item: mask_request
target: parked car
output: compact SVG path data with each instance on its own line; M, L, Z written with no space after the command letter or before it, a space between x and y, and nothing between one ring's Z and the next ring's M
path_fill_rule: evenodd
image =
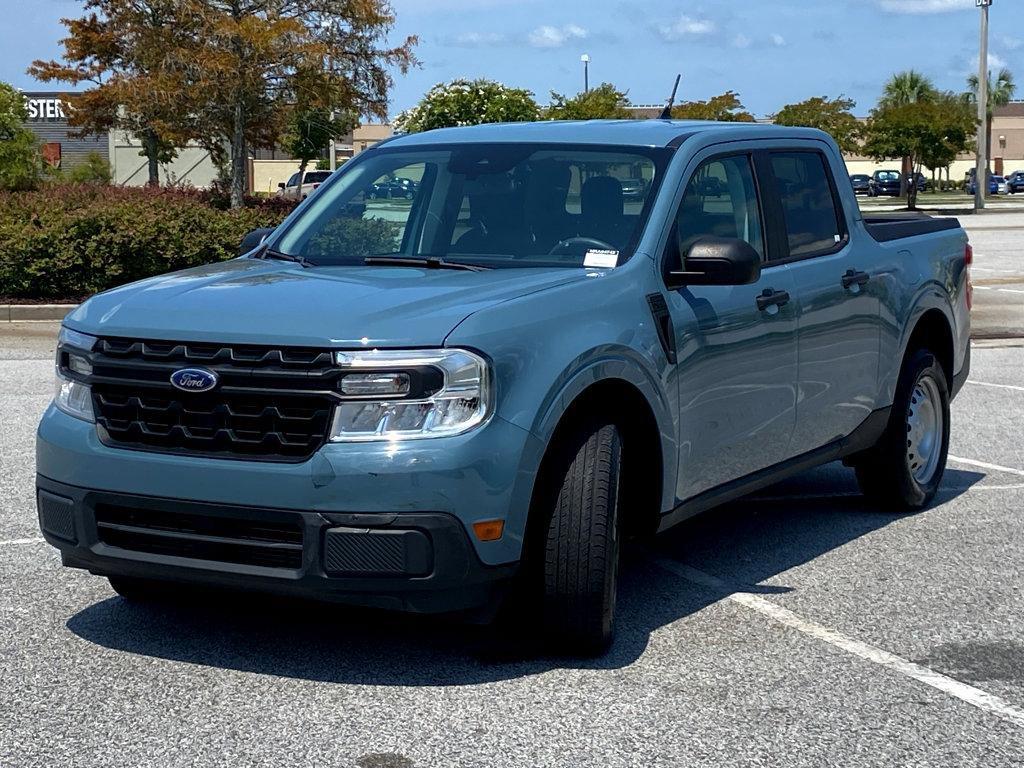
M997 176L990 173L988 176L988 183L987 194L992 195L996 195L1000 193L1000 179L1004 182L1003 177ZM976 187L974 174L970 174L964 189L968 195L974 195Z
M897 170L878 170L873 174L869 183L869 196L873 197L880 196L891 196L898 197L901 192L901 172Z
M1006 177L1007 191L1010 194L1014 194L1018 192L1024 192L1024 171L1019 170L1013 172L1008 176Z
M852 186L854 190L855 194L869 194L871 177L865 174L854 174L849 177Z
M992 182L996 189L996 194L1008 194L1008 185L1006 179L1002 176L996 175L992 177Z
M421 612L461 611L490 616L511 588L531 615L531 634L578 654L605 650L614 629L619 554L623 538L661 530L813 466L841 459L854 468L862 490L880 509L905 512L927 507L938 490L947 458L951 400L969 374L971 248L955 218L861 215L835 141L822 132L781 126L664 120L484 125L400 136L349 161L298 211L243 257L151 278L93 296L65 317L56 355L57 393L37 429L37 501L42 536L61 552L62 564L107 577L115 590L132 602L218 586ZM415 207L356 215L349 206L375 179L405 174L424 169ZM639 166L650 180L642 206L627 206L614 169Z
M392 178L380 181L372 184L367 195L372 199L379 198L411 199L415 197L417 184L414 180L406 178Z
M280 182L276 193L277 197L288 197L298 199L304 199L330 177L332 171L322 170L306 171L301 185L299 181L300 174L296 172L285 182Z
M925 192L928 186L928 179L921 173L914 173L912 174L908 174L907 179L907 183L908 187L912 184L916 183L918 193L919 192Z

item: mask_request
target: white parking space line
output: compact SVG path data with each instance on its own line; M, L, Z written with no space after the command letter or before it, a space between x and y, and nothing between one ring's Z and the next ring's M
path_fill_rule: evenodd
M958 463L996 471L1008 473L1024 477L1024 470L1022 470L975 460L948 455L948 460Z
M1024 391L1024 386L1011 385L985 382L974 380L967 380L968 385L969 384L990 387L1020 391Z
M39 536L35 538L14 539L12 540L0 541L0 546L11 545L15 545L32 544L44 542L45 540Z
M983 286L975 285L972 287L976 290L989 290L1007 293L1020 294L1024 294L1024 290L1016 289L999 288L992 286Z
M727 599L759 613L781 624L829 644L859 658L901 674L990 713L1019 727L1024 728L1024 711L999 697L864 642L853 639L835 630L806 619L762 597L735 591L725 582L707 573L665 557L655 557L653 562L663 569L690 582L719 591L729 591Z

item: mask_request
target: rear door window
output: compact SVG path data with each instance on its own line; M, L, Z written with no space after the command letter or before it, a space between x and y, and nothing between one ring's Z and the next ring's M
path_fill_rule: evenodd
M811 151L771 153L771 164L784 216L790 257L807 257L835 251L844 239L844 230L839 208L824 158L820 153Z

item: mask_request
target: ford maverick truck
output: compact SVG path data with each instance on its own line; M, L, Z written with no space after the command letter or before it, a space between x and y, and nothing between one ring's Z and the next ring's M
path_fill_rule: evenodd
M417 612L491 613L512 592L543 620L544 632L576 653L599 653L612 638L620 544L625 537L650 534L814 465L840 460L851 466L872 506L910 512L930 504L944 472L949 434L949 403L968 375L971 247L957 221L908 215L874 218L861 214L836 143L821 131L772 126L655 120L484 125L399 136L347 162L273 231L255 233L242 257L137 282L92 297L64 320L56 359L56 395L37 429L37 501L41 530L67 565L107 577L117 592L133 600L184 593L190 585L269 592ZM394 178L411 180L406 198L374 194Z

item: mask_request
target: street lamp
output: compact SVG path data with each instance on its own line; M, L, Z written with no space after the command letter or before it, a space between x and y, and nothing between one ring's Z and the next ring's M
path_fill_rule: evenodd
M989 10L993 0L976 0L976 6L981 9L980 47L979 54L979 69L977 103L978 111L977 152L975 171L975 209L979 211L985 209L985 197L988 185L987 128L988 84L988 44Z
M584 68L584 91L585 93L589 92L589 71L590 55L585 53L581 55L580 60L583 64Z

